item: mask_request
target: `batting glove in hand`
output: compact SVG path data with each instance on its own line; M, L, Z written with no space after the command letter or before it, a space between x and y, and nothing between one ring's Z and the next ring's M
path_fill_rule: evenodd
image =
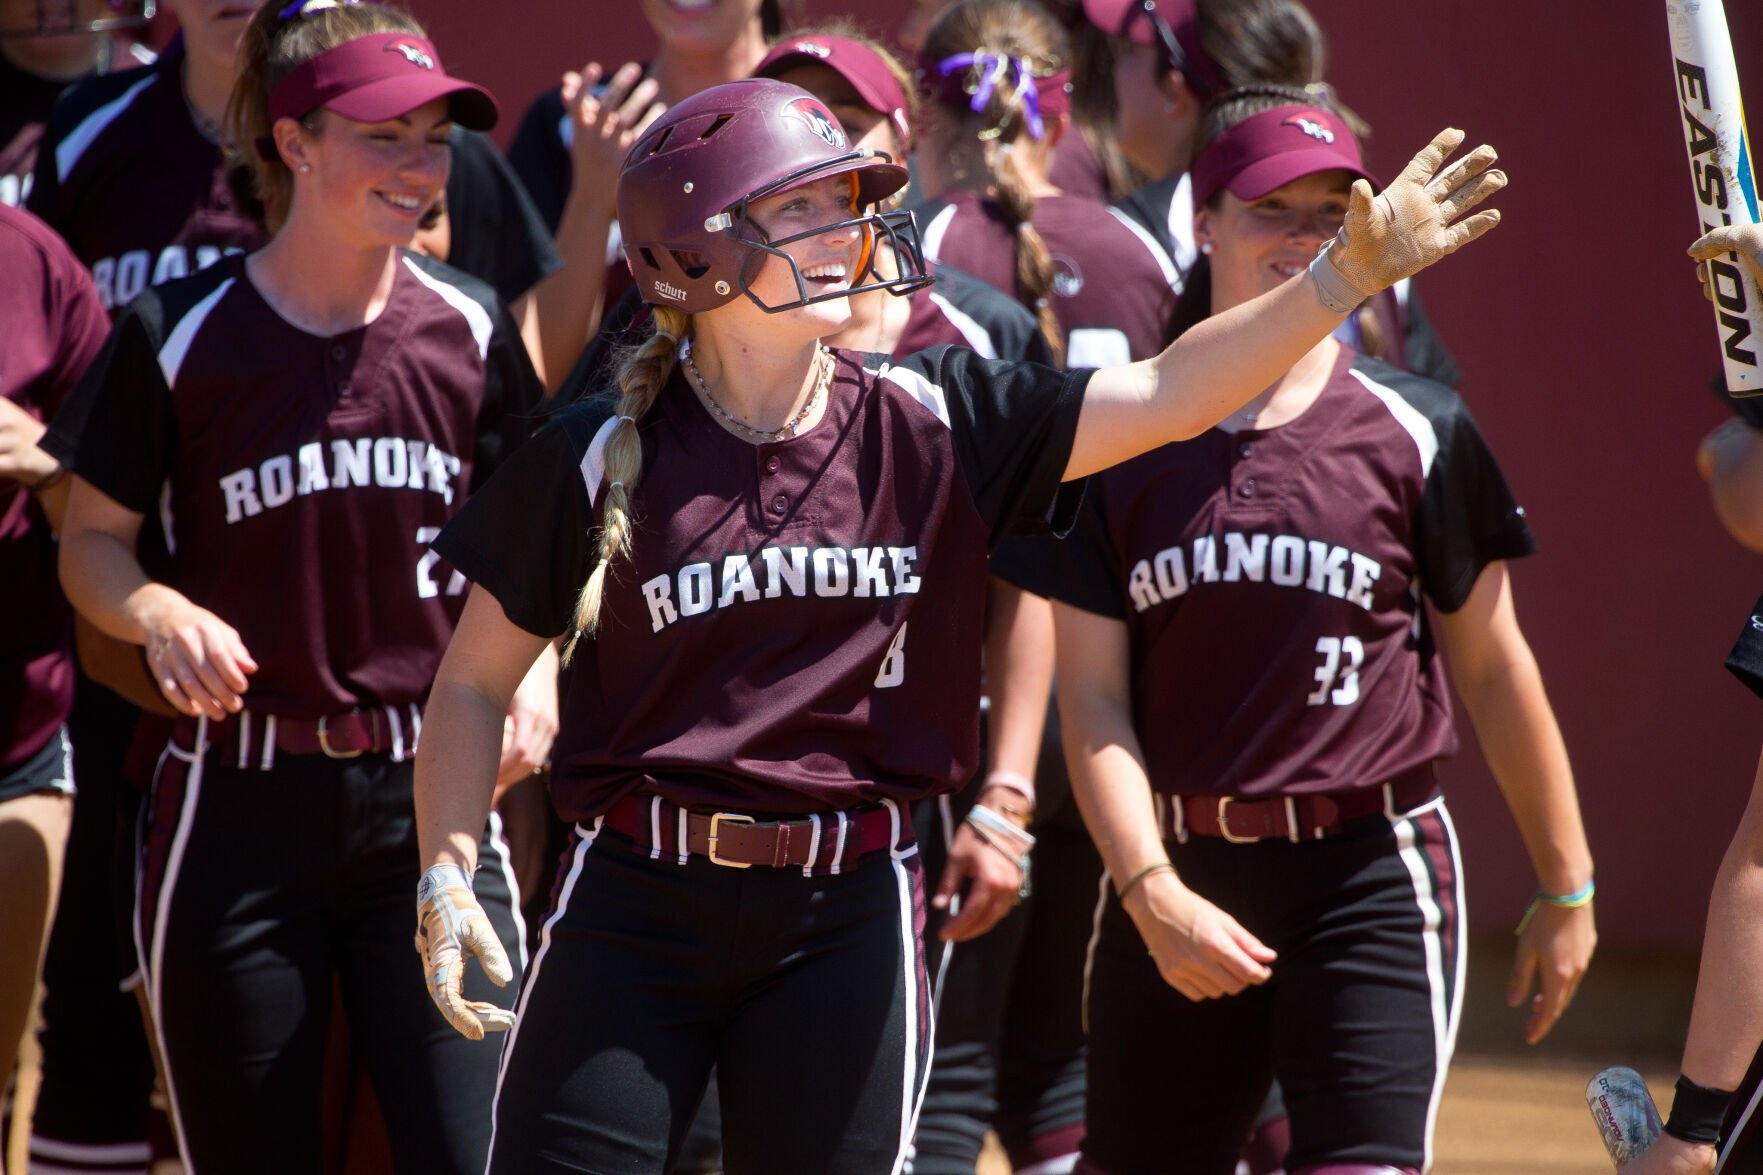
M1749 270L1754 281L1763 288L1763 225L1727 225L1715 229L1698 238L1688 249L1689 256L1701 262L1707 262L1735 253ZM1708 283L1704 265L1702 276L1705 297L1713 298L1713 292Z
M499 987L508 985L513 971L500 940L473 893L465 870L454 864L436 864L423 873L417 893L419 925L414 945L423 958L429 994L441 1013L456 1030L469 1039L481 1040L487 1031L505 1031L514 1025L514 1013L486 1002L464 1000L462 992L466 956L477 955L489 979Z
M1348 214L1338 235L1325 246L1309 269L1323 303L1336 312L1348 311L1373 294L1421 270L1493 228L1501 214L1492 208L1460 220L1463 214L1506 185L1506 174L1492 167L1498 156L1492 146L1482 145L1447 169L1444 163L1465 137L1460 130L1446 129L1412 159L1400 175L1375 196L1369 183L1361 178L1352 185Z

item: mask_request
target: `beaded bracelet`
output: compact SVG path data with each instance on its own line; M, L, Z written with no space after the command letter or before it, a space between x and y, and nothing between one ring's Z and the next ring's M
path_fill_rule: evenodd
M1012 860L1020 871L1019 901L1026 899L1031 893L1031 862L1029 854L1035 843L1035 837L984 806L975 804L967 813L965 821L984 844ZM1008 847L994 837L1006 838L1012 847Z
M1596 892L1595 881L1589 881L1579 890L1567 895L1551 895L1539 889L1527 905L1523 915L1515 930L1515 935L1521 935L1528 926L1539 906L1544 904L1567 909L1578 909L1590 904Z
M1710 1145L1718 1142L1721 1129L1734 1092L1700 1086L1681 1074L1676 1083L1672 1109L1663 1130L1682 1141L1693 1144Z

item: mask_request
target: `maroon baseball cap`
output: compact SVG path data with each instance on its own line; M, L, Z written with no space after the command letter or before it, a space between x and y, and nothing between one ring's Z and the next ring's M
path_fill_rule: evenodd
M868 107L890 120L904 145L911 143L911 131L907 117L907 96L894 72L874 48L860 41L836 35L807 35L779 40L752 71L754 77L773 78L790 68L804 64L820 64L832 69L845 79Z
M1340 116L1312 106L1290 105L1256 114L1229 128L1200 153L1191 170L1194 206L1204 206L1222 186L1244 201L1258 199L1297 178L1324 170L1343 169L1376 185L1377 180L1363 165L1357 140Z
M1171 67L1181 72L1200 99L1205 100L1228 88L1223 73L1202 44L1198 26L1196 0L1082 0L1084 14L1088 21L1104 32L1140 45L1160 48Z
M490 93L481 87L446 75L432 42L409 33L379 33L356 38L319 54L291 70L274 88L268 104L271 123L285 117L300 118L322 107L356 121L377 122L397 118L437 98L448 98L452 120L467 129L487 131L496 124L499 109Z

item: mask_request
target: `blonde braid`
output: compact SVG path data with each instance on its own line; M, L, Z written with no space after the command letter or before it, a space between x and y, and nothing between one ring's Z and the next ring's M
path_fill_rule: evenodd
M627 356L616 379L621 393L614 411L621 422L611 431L605 446L605 476L607 481L601 525L598 532L599 558L578 596L574 623L575 631L563 652L563 662L568 665L580 636L597 634L609 565L616 557L631 555L631 500L642 473L642 446L637 424L653 404L676 365L679 342L690 334L690 316L666 306L654 310L655 333Z

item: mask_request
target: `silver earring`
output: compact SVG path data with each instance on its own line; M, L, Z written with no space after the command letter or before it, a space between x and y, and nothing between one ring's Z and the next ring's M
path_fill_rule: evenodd
M298 168L298 172L303 175L311 173L311 165L308 163L301 163Z
M1213 243L1209 242L1202 242L1199 247L1200 251L1203 255L1210 255L1213 251Z

